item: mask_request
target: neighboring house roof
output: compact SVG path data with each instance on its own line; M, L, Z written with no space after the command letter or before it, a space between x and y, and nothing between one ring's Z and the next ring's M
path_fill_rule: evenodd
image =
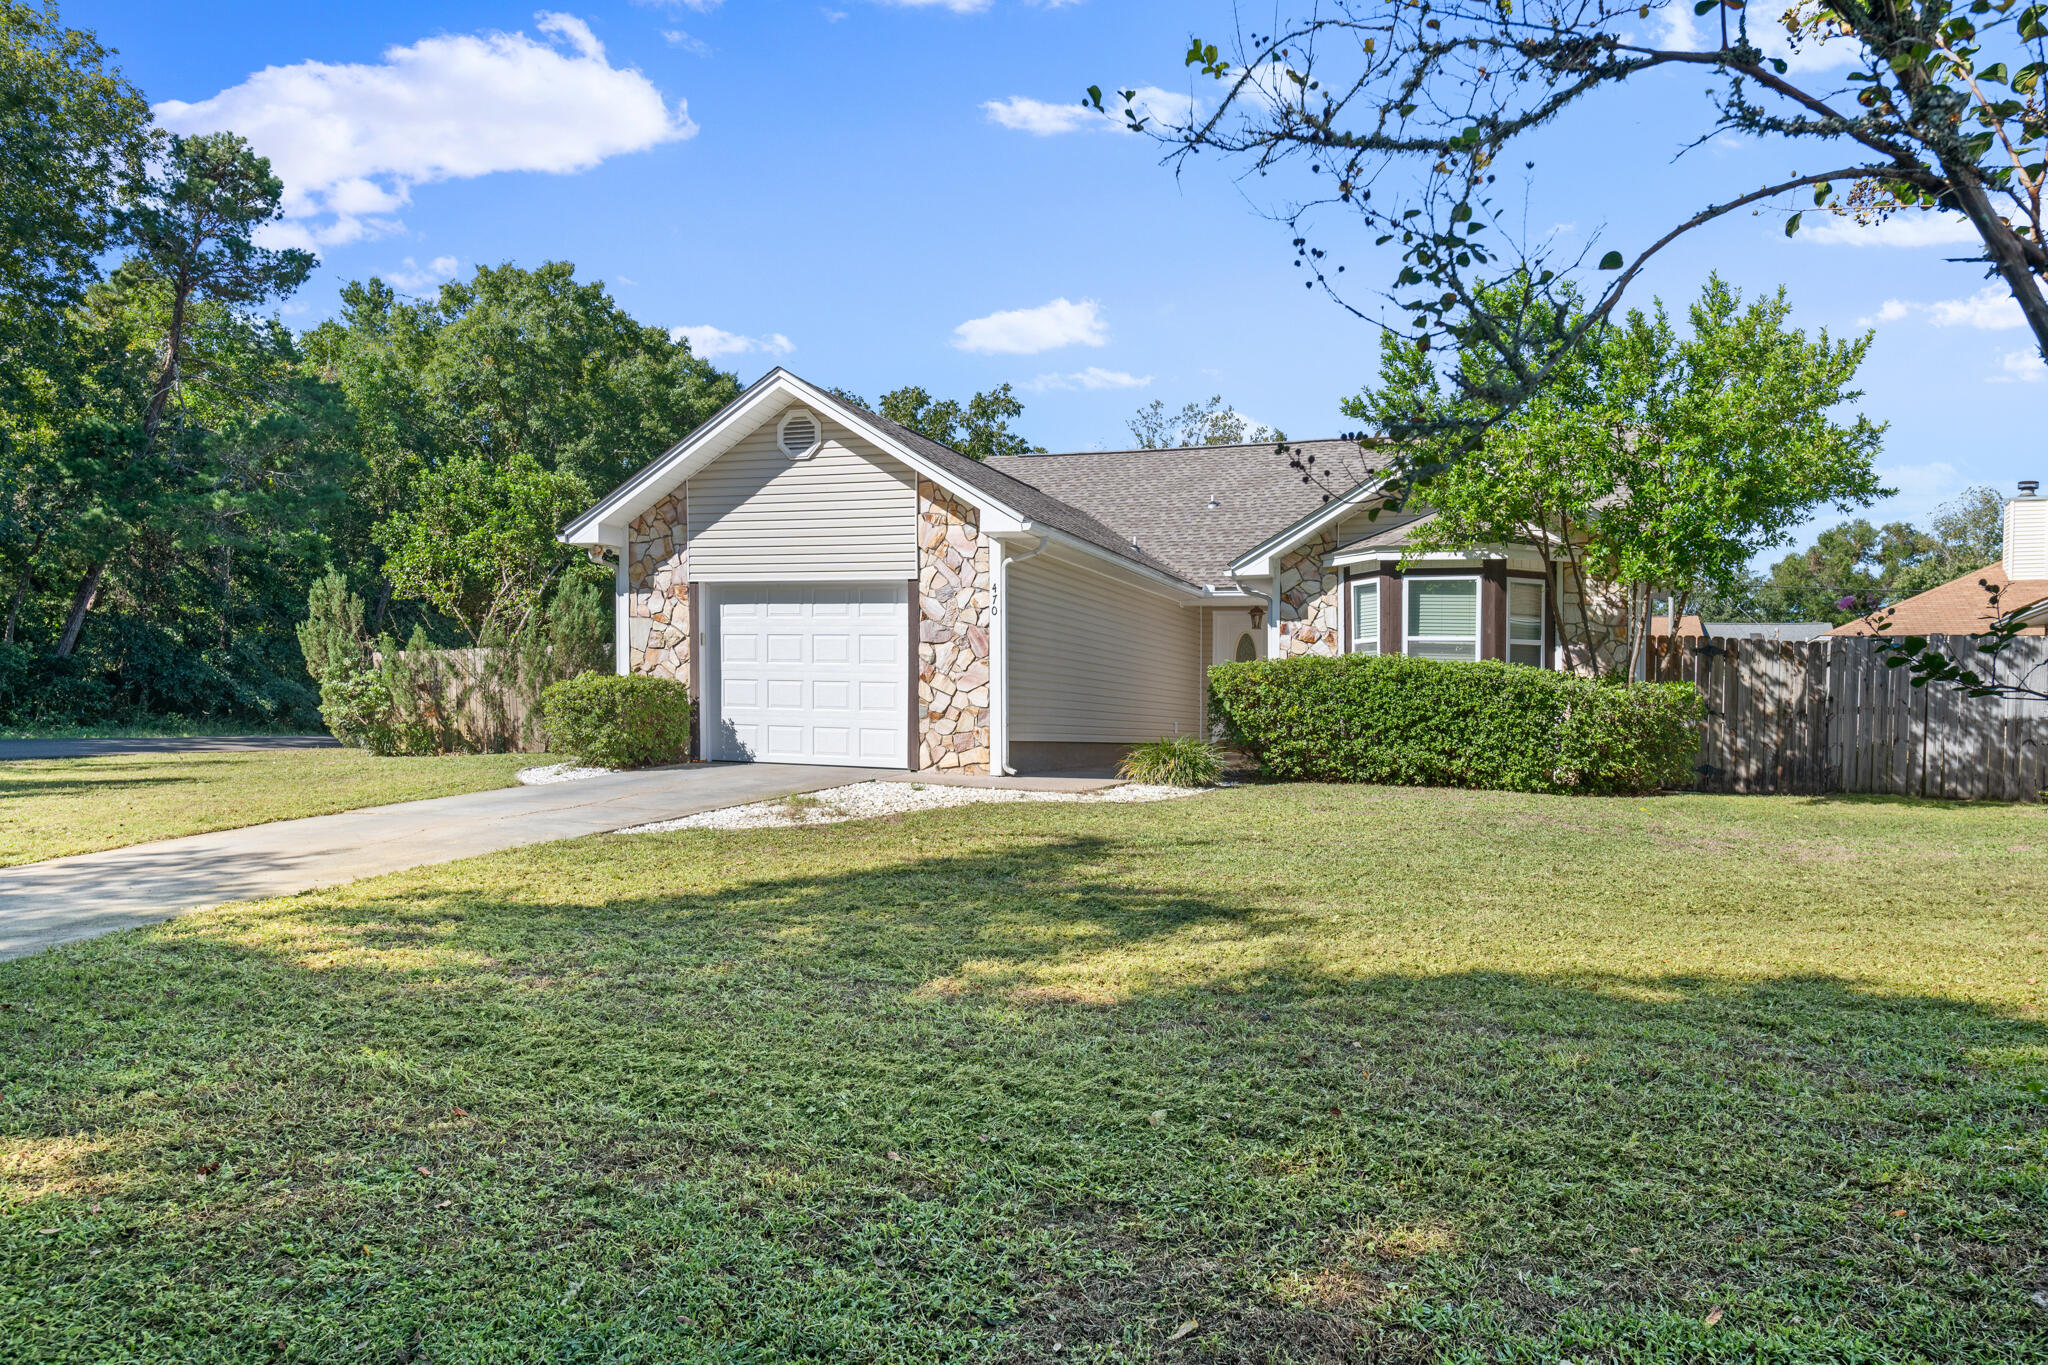
M1885 614L1887 635L1976 634L1988 629L2002 615L2025 613L2048 597L2048 579L2010 580L2001 564L1993 564L1901 601ZM1833 629L1832 636L1865 636L1875 634L1868 620L1859 619ZM1991 610L1987 584L2001 589L1998 610ZM2028 633L2040 633L2039 628L2030 628Z
M1126 542L1135 537L1142 551L1172 565L1175 573L1193 583L1228 587L1232 560L1326 504L1324 493L1289 465L1290 457L1315 455L1318 468L1343 476L1374 472L1392 462L1392 453L1362 449L1354 440L1287 441L1285 455L1276 443L1023 455L992 459L983 466L1027 483L1113 528Z
M1748 638L1787 641L1803 641L1821 637L1830 633L1831 625L1825 622L1736 622L1722 621L1702 622L1698 615L1688 614L1680 618L1679 638L1743 639ZM1669 616L1668 612L1652 617L1651 636L1661 637L1669 634Z

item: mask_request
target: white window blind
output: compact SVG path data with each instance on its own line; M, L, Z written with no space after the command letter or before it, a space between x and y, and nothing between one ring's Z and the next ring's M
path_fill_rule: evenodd
M1471 660L1478 658L1478 580L1470 578L1414 578L1407 580L1407 654L1425 658Z
M1377 579L1354 582L1352 622L1353 651L1376 656L1380 651L1380 610L1379 583Z
M1545 666L1543 643L1544 637L1545 585L1537 580L1510 579L1508 586L1508 627L1507 658L1509 662L1538 667Z

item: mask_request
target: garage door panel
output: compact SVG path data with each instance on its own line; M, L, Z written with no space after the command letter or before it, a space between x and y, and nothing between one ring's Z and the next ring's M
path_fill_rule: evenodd
M718 689L707 701L716 719L706 748L716 758L900 766L907 760L908 695L906 587L901 584L812 584L714 585L710 605L714 632L707 649L708 679Z

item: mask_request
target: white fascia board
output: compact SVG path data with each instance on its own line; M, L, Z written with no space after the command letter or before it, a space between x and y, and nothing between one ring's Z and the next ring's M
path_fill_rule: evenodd
M1368 479L1292 524L1230 564L1231 573L1247 577L1266 576L1275 573L1274 559L1383 489L1388 481L1383 476Z
M1490 549L1465 552L1454 551L1403 553L1398 547L1334 554L1325 558L1324 564L1333 568L1372 562L1397 561L1415 563L1441 562L1456 563L1474 563L1487 560L1503 560L1509 558L1508 552Z
M993 502L985 491L964 486L882 431L865 422L789 371L777 367L719 414L678 443L565 528L557 538L563 544L614 546L631 522L673 488L716 460L757 428L767 409L792 400L812 405L821 416L851 429L951 495L980 508L984 524L997 531L1013 528L1023 520L1010 508Z
M1191 606L1209 600L1201 588L1112 553L1093 543L1041 523L1025 521L1020 525L1033 537L1044 536L1050 545L1075 552L1140 581L1135 587L1173 598L1178 605ZM1093 571L1106 575L1105 568L1095 567Z

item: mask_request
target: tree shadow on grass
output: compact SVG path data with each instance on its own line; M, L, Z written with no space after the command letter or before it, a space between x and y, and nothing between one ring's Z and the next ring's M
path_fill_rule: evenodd
M714 880L646 841L618 840L491 861L492 884L420 873L416 890L314 896L0 966L0 1122L16 1161L0 1178L17 1215L0 1222L0 1300L21 1306L25 1358L123 1358L144 1338L165 1353L279 1358L830 1359L1440 1359L1467 1348L1475 1359L2020 1359L2043 1354L2043 1103L2023 1083L2041 1077L2048 1029L1962 1000L1875 992L1841 976L1395 969L1326 913L1255 897L1144 884L1122 871L1120 840L1094 836ZM612 875L600 886L567 874L595 850Z

